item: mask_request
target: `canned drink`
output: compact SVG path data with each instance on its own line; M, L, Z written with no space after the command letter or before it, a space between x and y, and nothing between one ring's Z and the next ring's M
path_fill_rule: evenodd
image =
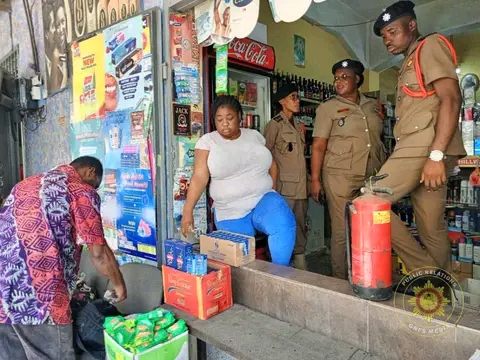
M260 116L258 115L253 115L253 128L258 131L260 131Z
M245 127L248 128L252 128L253 122L253 115L251 114L246 114L245 123Z

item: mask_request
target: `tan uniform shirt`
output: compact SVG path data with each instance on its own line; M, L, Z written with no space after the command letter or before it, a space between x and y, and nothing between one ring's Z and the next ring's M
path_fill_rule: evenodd
M391 157L396 158L419 156L428 156L431 151L430 147L435 137L435 128L441 99L436 94L426 97L413 97L406 94L402 86L419 93L420 89L415 70L415 58L418 45L424 37L417 40L408 51L399 73L397 92L396 115L396 121L394 132L396 143L395 149ZM420 50L419 62L424 81L425 88L433 91L433 82L442 78L458 79L451 51L443 40L434 34L427 37L425 42ZM457 129L444 155L466 155L459 129Z
M299 123L295 121L293 126L284 113L280 111L267 125L264 132L267 147L271 152L277 164L278 170L278 176L277 191L286 198L295 199L307 199L307 177L306 162L304 154L305 144L305 136Z
M323 168L330 173L337 174L365 175L367 171L367 164L370 157L373 167L378 170L386 159L386 151L381 139L383 128L383 122L380 115L379 105L376 99L366 97L360 93L360 105L338 96L332 97L317 108L313 136L328 139L327 149L324 160Z

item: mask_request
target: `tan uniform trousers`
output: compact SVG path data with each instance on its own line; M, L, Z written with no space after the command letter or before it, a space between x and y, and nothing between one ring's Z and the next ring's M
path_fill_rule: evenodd
M375 174L375 170L371 164L370 158L367 165L367 174L364 176L358 175L332 174L328 172L328 168L324 168L322 175L323 186L326 196L328 208L331 220L331 259L333 276L342 279L347 279L346 243L345 226L345 206L347 202L352 200L360 195L360 189L364 186L366 178Z
M295 216L296 222L296 241L294 249L294 255L300 255L305 253L307 243L306 228L306 220L308 208L308 199L293 199L285 198L285 199Z
M427 191L424 185L420 183L422 169L428 157L418 157L414 158L389 158L378 174L388 174L388 177L378 182L378 186L387 187L393 190L394 195L385 197L392 202L396 202L406 195L410 194L418 232L425 249L420 246L398 216L392 212L391 216L392 236L392 248L401 259L409 272L422 267L429 266L438 267L447 271L451 271L451 247L444 218L446 197L446 186L437 191ZM450 176L456 163L457 157L449 156L445 161L447 176Z

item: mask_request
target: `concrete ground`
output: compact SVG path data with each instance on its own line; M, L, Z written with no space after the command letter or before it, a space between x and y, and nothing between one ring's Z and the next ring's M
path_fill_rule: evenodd
M332 270L330 256L329 254L325 254L325 252L315 252L307 255L306 258L307 267L308 271L314 272L320 274L328 276L332 276Z

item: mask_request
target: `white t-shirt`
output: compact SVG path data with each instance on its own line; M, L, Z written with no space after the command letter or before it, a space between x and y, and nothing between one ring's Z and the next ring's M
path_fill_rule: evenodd
M209 150L208 166L211 178L210 187L210 195L214 201L215 215L218 221L242 218L252 211L263 196L272 190L273 182L269 172L272 162L272 155L265 145L265 138L255 130L242 128L240 138L233 140L226 140L216 131L203 135L196 144L196 149Z

